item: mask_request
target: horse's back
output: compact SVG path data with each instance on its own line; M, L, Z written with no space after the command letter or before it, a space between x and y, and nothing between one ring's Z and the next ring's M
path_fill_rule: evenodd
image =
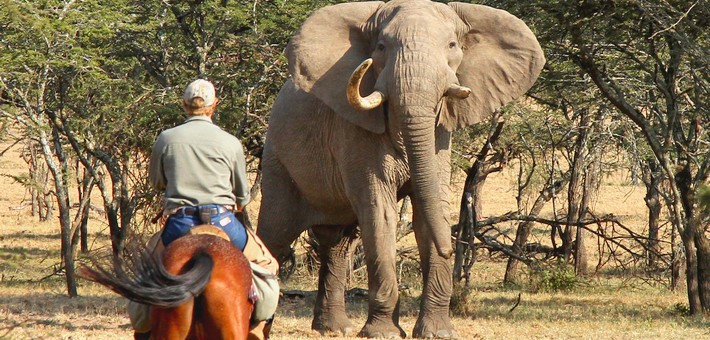
M252 282L251 270L248 261L241 251L230 242L213 235L203 234L183 236L172 242L166 249L163 255L163 262L167 271L175 276L189 270L189 261L197 255L204 252L213 260L213 267L210 279L203 293L196 297L190 315L194 315L190 332L193 337L207 339L219 338L226 339L235 339L246 338L249 330L249 321L252 310L249 294Z

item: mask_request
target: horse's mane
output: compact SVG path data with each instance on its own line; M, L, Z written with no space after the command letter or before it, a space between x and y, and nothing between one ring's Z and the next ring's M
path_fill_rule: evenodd
M106 286L117 293L136 302L162 307L176 307L201 294L209 282L214 263L209 254L204 249L198 249L190 261L185 265L183 274L175 275L168 273L161 261L157 260L142 246L133 243L126 246L123 256L113 256L113 267L108 269L98 263L97 259L92 259L92 267L85 266L81 270L81 276Z

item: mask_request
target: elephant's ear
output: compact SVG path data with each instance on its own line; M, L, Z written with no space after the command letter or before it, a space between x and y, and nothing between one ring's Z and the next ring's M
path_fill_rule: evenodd
M384 2L360 2L358 3L345 3L324 7L314 12L304 23L300 29L292 38L286 50L291 75L295 84L303 90L316 96L333 110L352 123L375 133L382 133L386 130L382 106L368 111L359 111L348 104L346 93L348 80L357 66L370 56L371 44L370 38L364 32L363 27ZM373 71L367 73L361 84L361 93L367 95L373 91L376 79Z
M447 98L448 112L442 118L441 123L450 130L476 123L484 119L497 109L523 94L534 84L545 62L543 52L535 36L523 21L505 11L485 6L462 3L449 3L464 23L461 38L461 46L464 53L462 61L457 71L457 76L461 85L468 87L472 90L468 99Z

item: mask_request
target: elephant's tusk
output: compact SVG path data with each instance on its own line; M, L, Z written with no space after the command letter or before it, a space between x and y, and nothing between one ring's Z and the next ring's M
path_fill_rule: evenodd
M451 84L444 94L447 96L453 96L458 98L463 99L467 98L470 94L472 89L455 84Z
M368 58L359 65L352 74L348 83L347 94L347 98L350 105L359 110L371 110L381 105L386 99L385 94L376 90L368 96L363 98L360 94L359 90L362 79L374 60Z

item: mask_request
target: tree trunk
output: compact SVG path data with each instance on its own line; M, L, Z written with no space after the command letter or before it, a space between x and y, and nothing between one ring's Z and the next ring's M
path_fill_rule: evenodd
M704 229L700 221L695 220L693 228L695 230L696 234L694 239L697 253L698 287L700 300L703 312L704 313L710 313L710 243L708 239L704 234Z
M648 223L647 258L647 265L651 268L655 268L658 263L658 254L660 254L659 231L660 225L659 221L662 207L659 188L662 178L657 162L653 159L647 159L643 174L643 181L646 187L646 193L644 200L648 208Z
M37 191L34 187L30 189L31 199L31 216L36 217L34 216L38 216L39 212L39 208L38 210L39 204Z
M64 265L67 290L69 296L74 297L78 295L77 288L77 283L75 270L74 251L75 248L72 243L71 225L69 215L70 213L68 204L60 204L60 220L61 230L60 234L61 240L61 254ZM59 197L65 194L60 194L57 199L60 200Z
M480 198L483 185L488 175L493 172L487 169L486 158L492 146L500 135L504 122L497 122L500 115L497 111L492 118L492 123L487 140L476 158L473 165L468 170L461 201L460 208L459 221L455 230L454 230L456 237L454 264L452 274L454 282L458 282L464 278L467 286L469 284L470 272L476 258L475 233L476 235L475 225L481 214L482 207Z
M677 209L682 209L684 213L683 228L681 235L686 255L686 270L687 290L689 301L689 307L691 315L697 315L710 311L710 263L707 255L708 247L707 240L704 235L704 226L700 221L696 207L696 193L693 184L690 163L686 162L674 176L674 180L679 192L680 202L676 203Z
M62 151L57 129L53 128L53 145L51 150L49 143L43 130L40 134L40 141L45 161L52 175L55 189L56 199L59 207L60 227L60 237L61 243L60 252L62 261L64 265L68 296L72 297L77 296L77 289L74 265L73 250L71 244L71 227L69 198L65 176L68 172L66 169L66 160ZM59 164L54 159L56 153Z
M697 258L697 254L694 242L694 233L690 232L686 232L681 235L685 251L686 261L686 272L687 292L689 303L690 315L698 315L702 309L700 298L699 289Z
M526 243L534 224L532 221L525 221L519 224L516 234L516 237L512 246L512 249L515 254L522 255L524 252L524 247ZM513 257L509 257L506 268L506 271L504 277L504 283L509 284L514 284L519 282L519 261ZM544 205L545 204L541 204L539 209L535 209L536 205L531 209L530 214L536 216ZM535 204L538 204L536 200Z
M38 182L37 163L37 158L35 146L33 141L29 140L25 146L27 151L23 152L22 156L28 166L29 175L32 181L32 185L29 187L31 198L31 216L39 216L41 222L41 216L40 208L41 210L40 197L38 188L38 184L43 182Z
M582 178L587 154L586 149L586 144L589 128L589 112L585 109L580 112L579 134L576 139L573 160L571 166L570 182L568 188L568 207L567 220L568 224L564 229L563 238L562 236L565 263L570 263L572 254L572 234L581 235L581 232L576 231L577 228L570 226L579 220L583 212L580 209L581 200L580 195L580 179ZM575 250L584 251L578 244Z
M88 220L91 202L91 198L90 197L94 182L91 177L91 176L87 170L80 171L82 164L78 159L74 164L77 176L77 196L80 202L85 201L83 206L80 204L77 218L79 216L77 232L72 237L72 245L74 249L76 247L76 243L80 243L80 251L84 253L88 252ZM78 175L81 171L81 176Z
M55 126L52 131L54 146L54 151L59 162L58 166L54 166L53 174L59 210L61 246L61 254L63 259L68 293L69 297L74 297L78 295L74 261L74 247L72 243L72 228L70 214L70 201L67 181L65 176L69 173L67 163L67 159L63 151L58 129Z
M651 268L655 268L658 263L658 258L661 250L660 247L659 238L660 222L659 224L661 209L662 207L660 203L658 190L654 190L653 192L648 192L646 197L648 198L647 202L648 212L648 225L649 229L648 231L647 254L647 265Z
M454 282L457 282L464 278L467 287L470 281L470 271L476 260L476 254L477 246L475 246L476 222L480 216L481 206L480 196L485 179L485 176L476 175L477 171L474 169L475 165L469 173L475 179L467 178L468 183L465 187L456 233L456 243L453 273Z
M681 278L684 274L683 248L682 242L679 242L678 232L679 228L673 227L671 234L671 291L678 291L681 287Z
M473 186L470 192L471 194L466 215L467 219L468 233L469 256L467 256L467 261L464 262L464 269L465 285L470 287L470 274L472 267L475 263L477 258L477 252L478 248L475 244L475 236L478 232L478 228L475 223L482 217L482 204L480 199L483 186L485 182L486 176L482 176Z
M585 242L587 234L586 230L583 228L577 228L575 258L575 272L579 275L586 275L588 272L588 253L585 247ZM595 180L596 172L588 167L585 172L585 177L581 202L580 204L577 222L581 222L586 214L592 194L591 189Z
M45 192L42 196L42 199L44 207L44 214L42 220L45 221L51 221L54 217L54 201L50 190L47 186L50 184L46 184L48 185L44 187ZM46 183L50 183L50 179L48 175L45 177Z
M87 253L88 251L88 227L89 209L86 209L86 211L83 215L80 224L81 222L80 229L80 245L81 253ZM90 205L90 200L89 203Z
M104 162L104 164L109 170L111 181L113 186L110 197L103 192L104 197L104 205L109 227L113 253L115 255L119 255L122 251L124 247L126 232L128 228L133 214L135 210L135 206L133 202L130 198L126 188L127 182L125 175L118 166L112 162ZM100 186L101 192L105 190Z

